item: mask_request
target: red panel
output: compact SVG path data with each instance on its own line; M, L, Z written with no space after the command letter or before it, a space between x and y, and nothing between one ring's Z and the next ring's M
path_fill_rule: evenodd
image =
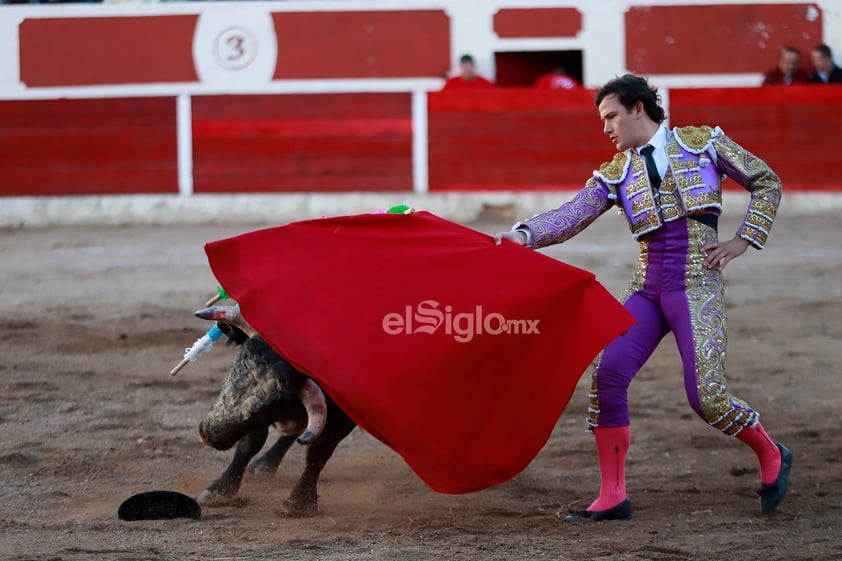
M172 16L25 19L20 25L20 79L29 87L38 87L175 82L194 82L198 80L192 57L192 43L198 15L176 15Z
M443 10L402 10L400 11L300 12L273 13L278 43L278 56L274 79L439 77L450 68L450 20Z
M502 38L524 38L575 37L581 31L582 25L581 13L575 8L551 8L513 9L500 9L494 15L493 23L495 33Z
M0 141L0 195L66 195L156 193L178 193L177 173L176 112L174 98L133 98L128 99L56 100L0 101L0 121L3 125Z
M633 7L625 15L626 40L626 65L629 70L643 74L720 74L762 72L776 67L779 47L792 45L802 50L802 66L809 66L809 51L813 46L822 42L822 13L816 4L757 4L753 5L710 5Z
M839 190L841 182L838 175L839 143L835 135L826 132L842 130L842 85L805 85L801 86L768 86L759 88L709 89L674 89L670 91L670 106L671 124L678 126L707 124L720 126L728 136L767 162L783 181L785 190ZM729 181L732 188L741 189Z
M590 92L562 92L500 89L478 96L452 92L429 93L429 174L431 191L516 189L543 190L578 190L599 164L612 158L615 150L604 134ZM725 89L675 89L670 91L671 125L720 125L729 136L768 162L783 179L786 190L839 190L837 139L820 131L842 130L842 86L792 86ZM725 187L740 189L728 180Z
M478 96L455 92L434 92L429 94L429 179L431 191L456 190L506 190L510 189L563 190L580 188L599 164L613 157L613 148L602 128L592 97L592 91L511 90L499 89Z
M412 156L411 95L406 93L389 94L330 94L211 96L193 98L193 126L194 188L196 192L395 191L412 189Z

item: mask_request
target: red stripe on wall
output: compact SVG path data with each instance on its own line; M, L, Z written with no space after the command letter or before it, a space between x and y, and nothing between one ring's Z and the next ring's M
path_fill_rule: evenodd
M339 119L328 118L297 119L271 118L262 119L258 118L233 121L226 119L208 119L197 124L193 130L202 136L213 136L219 138L240 138L247 136L266 138L313 138L400 135L411 135L411 121L404 117L385 117L373 119L364 117L352 118Z
M638 74L722 74L756 72L763 72L776 67L780 47L791 44L802 51L802 68L809 68L809 52L811 47L822 42L822 12L816 4L756 4L752 5L717 5L632 7L625 15L626 43L626 67Z
M176 116L175 98L132 98L125 99L0 101L0 121L3 125L0 141L0 195L75 195L153 193L178 193L177 168Z
M540 38L575 37L582 30L582 15L576 8L545 8L515 9L499 9L494 15L493 20L494 32L501 38Z
M279 46L274 79L439 77L450 68L450 20L443 10L401 10L399 11L324 12L272 13Z
M27 18L20 25L20 79L29 87L81 86L94 85L181 82L197 82L198 78L193 62L192 43L198 15L176 15L172 16L68 18Z
M719 125L729 137L768 163L781 178L785 190L839 191L839 143L835 135L825 132L842 130L842 85L804 85L800 86L768 86L759 88L705 89L671 89L670 94L671 124L675 126L694 125ZM726 185L740 190L733 182L727 180Z
M194 191L199 192L284 192L389 191L412 190L412 174L411 96L407 93L381 94L312 94L288 95L199 96L193 99L193 152Z
M614 157L613 147L604 134L590 92L577 92L515 89L509 90L498 89L477 95L463 92L433 92L429 94L429 191L466 190L507 190L511 189L550 190L579 189L599 164Z

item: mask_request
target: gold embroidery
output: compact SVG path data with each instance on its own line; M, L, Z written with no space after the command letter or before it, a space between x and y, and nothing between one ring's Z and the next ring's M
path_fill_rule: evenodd
M712 207L721 207L721 198L720 193L704 192L696 196L683 194L684 206L686 210L695 210Z
M684 176L677 177L678 187L683 191L698 188L704 188L705 186L701 177L698 173L694 173L688 177Z
M626 199L632 202L632 215L629 219L631 233L638 235L656 228L660 225L660 219L657 210L651 186L645 172L645 161L639 157L632 157L631 166L634 179L626 184Z
M693 150L702 150L710 141L712 137L713 129L708 126L695 127L691 126L675 128L675 132L680 138L684 145Z
M637 199L632 202L632 214L634 217L650 208L646 205L644 200L640 199Z
M641 218L632 222L632 232L638 235L654 229L660 225L660 221L657 214L652 212L646 214Z
M705 255L697 248L717 240L716 233L709 227L694 220L687 220L689 249L685 274L686 290L694 341L697 388L702 416L708 423L729 435L735 435L743 429L755 425L759 415L744 402L727 392L726 375L727 322L724 295L724 281L721 271L706 269L703 264Z
M597 384L597 372L604 353L604 349L598 355L593 366L591 385L591 390L588 395L589 399L589 404L587 422L589 432L593 432L594 428L598 427L600 408Z
M767 218L760 215L752 212L748 216L745 221L750 225L766 229L770 228L773 222Z
M738 232L739 236L751 242L754 247L762 249L766 243L769 230L776 215L782 194L782 187L780 179L765 162L740 146L722 133L716 137L714 144L718 158L718 168L745 188L752 194L746 219ZM762 230L758 229L761 220L758 215L764 216Z
M675 192L676 184L674 175L668 172L665 177L659 189L661 213L664 220L668 222L676 219L684 214L678 204L678 198Z
M603 175L609 182L617 182L622 180L625 175L627 161L629 156L628 151L616 153L611 162L603 163L599 168L599 173Z
M671 160L670 167L674 173L682 174L697 173L701 171L701 169L695 161L691 160L683 161L677 158Z
M636 196L641 192L650 191L650 186L647 178L642 176L628 183L626 187L626 197L630 200Z
M682 216L682 213L677 205L673 202L674 203L667 205L665 203L662 209L662 214L664 221L669 222L677 219Z

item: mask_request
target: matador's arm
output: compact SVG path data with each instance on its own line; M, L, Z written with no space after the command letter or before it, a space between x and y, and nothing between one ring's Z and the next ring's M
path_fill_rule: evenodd
M568 240L583 230L612 206L614 202L609 196L609 190L599 178L593 176L586 184L584 188L577 193L574 198L555 209L536 215L529 219L516 224L512 229L525 231L527 238L527 246L536 249Z
M745 149L718 130L713 140L713 147L717 169L735 181L751 193L750 203L742 224L736 234L758 249L763 249L776 214L782 195L782 183L777 174L762 160Z

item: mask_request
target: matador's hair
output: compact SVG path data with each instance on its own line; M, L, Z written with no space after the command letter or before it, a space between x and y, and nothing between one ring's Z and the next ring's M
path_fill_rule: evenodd
M595 97L595 102L597 106L610 94L616 94L619 101L629 112L637 102L641 102L646 113L651 119L660 124L665 120L665 110L660 106L661 98L657 92L657 88L651 87L645 78L631 74L626 74L608 82L599 89Z

